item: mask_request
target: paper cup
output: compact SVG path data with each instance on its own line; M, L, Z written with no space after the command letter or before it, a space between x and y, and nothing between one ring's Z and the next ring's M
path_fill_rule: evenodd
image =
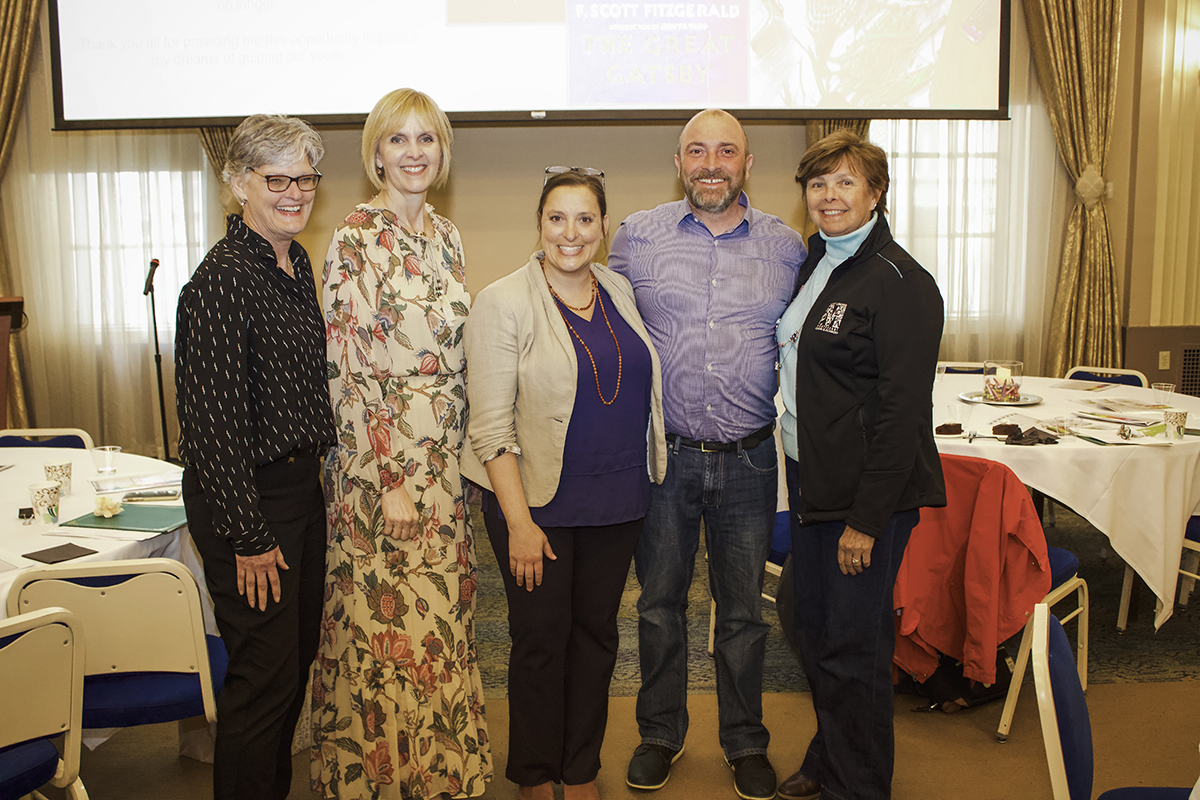
M1164 412L1164 421L1166 428L1166 437L1174 441L1180 441L1184 439L1188 411L1179 409L1169 409Z
M58 481L61 485L60 496L68 496L71 494L72 476L72 459L59 459L61 460L48 461L44 463L44 468L46 481Z
M90 451L96 468L99 473L103 475L111 474L117 472L116 461L121 449L119 446L101 446L94 448Z
M31 484L29 488L32 504L34 508L34 517L39 521L52 524L57 523L58 517L60 493L60 485L58 481L45 481Z

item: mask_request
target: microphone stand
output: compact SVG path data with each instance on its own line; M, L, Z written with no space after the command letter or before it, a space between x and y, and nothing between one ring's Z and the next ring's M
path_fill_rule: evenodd
M159 259L151 259L143 295L149 296L152 319L152 328L155 354L154 359L156 366L161 429L164 448L164 460L171 462L165 404L164 385L162 366L162 359L159 347L153 279L159 264Z

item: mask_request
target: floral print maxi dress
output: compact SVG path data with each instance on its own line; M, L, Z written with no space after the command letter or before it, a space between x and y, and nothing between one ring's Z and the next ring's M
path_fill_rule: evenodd
M444 792L461 797L480 795L492 773L473 626L476 573L473 541L458 464L466 427L462 329L471 303L464 281L461 239L453 224L427 207L435 231L428 237L405 232L392 211L359 205L335 233L324 268L324 298L328 343L328 372L339 443L325 465L329 534L322 632L313 686L313 789L326 798L430 798ZM398 541L382 534L381 492L401 482L422 516L422 529L416 541Z

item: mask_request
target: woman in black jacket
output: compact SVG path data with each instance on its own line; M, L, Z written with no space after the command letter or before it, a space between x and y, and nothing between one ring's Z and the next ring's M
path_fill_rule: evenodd
M778 788L782 799L886 800L890 795L894 750L891 662L894 646L892 590L908 539L923 507L945 505L944 484L932 430L931 394L943 321L942 299L933 277L893 240L884 216L889 177L884 151L846 130L819 140L802 158L796 176L819 234L809 239L809 255L800 272L801 289L779 322L778 339L786 411L782 424L792 523L797 638L812 691L818 726L800 770Z

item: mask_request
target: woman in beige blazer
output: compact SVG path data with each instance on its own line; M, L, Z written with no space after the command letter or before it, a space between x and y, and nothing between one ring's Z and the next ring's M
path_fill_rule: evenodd
M470 444L482 466L464 457L463 473L486 489L483 502L486 527L505 580L512 645L509 673L510 733L507 777L519 785L521 799L550 800L552 782L563 782L565 800L595 799L600 749L606 724L608 691L618 646L616 615L649 500L650 481L661 482L666 468L659 360L637 312L629 281L593 261L608 232L603 173L590 168L550 167L537 212L541 246L524 267L480 291L465 328Z

